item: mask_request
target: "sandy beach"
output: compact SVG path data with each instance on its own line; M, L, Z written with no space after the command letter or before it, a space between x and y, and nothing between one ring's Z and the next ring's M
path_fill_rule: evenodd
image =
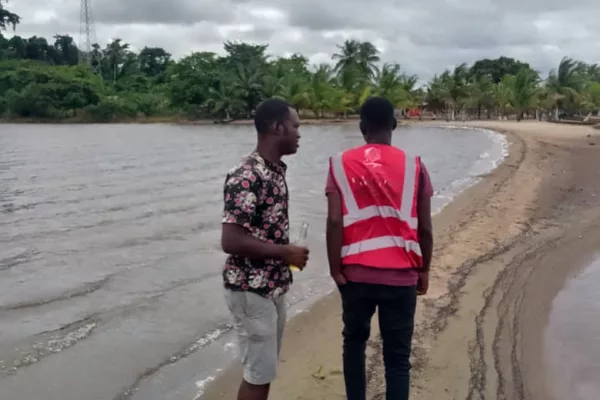
M542 346L542 337L551 301L569 276L588 263L600 246L600 131L585 127L536 122L479 122L454 124L488 128L507 134L510 144L510 153L503 164L461 195L435 218L435 246L429 295L420 298L417 313L417 326L414 338L412 396L421 400L461 399L530 399L555 400L549 388ZM272 400L326 400L344 398L341 364L341 317L339 295L334 293L313 307L311 311L297 316L288 325L278 378L272 389ZM370 399L384 399L384 383L378 333L374 322L369 357ZM207 389L203 399L233 399L241 371L236 367L226 372Z

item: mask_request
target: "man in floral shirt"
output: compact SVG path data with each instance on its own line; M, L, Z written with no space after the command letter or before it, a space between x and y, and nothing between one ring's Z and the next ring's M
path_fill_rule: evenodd
M271 99L260 104L255 113L255 125L258 135L257 149L227 174L224 187L224 205L222 236L222 249L229 254L223 272L223 278L228 306L233 316L239 338L240 351L244 368L243 379L238 392L238 400L267 400L270 384L275 379L277 363L286 316L285 294L293 280L289 265L304 267L308 259L308 249L289 244L288 192L285 178L286 166L281 160L282 156L297 153L299 138L299 118L297 112L287 103L281 100Z

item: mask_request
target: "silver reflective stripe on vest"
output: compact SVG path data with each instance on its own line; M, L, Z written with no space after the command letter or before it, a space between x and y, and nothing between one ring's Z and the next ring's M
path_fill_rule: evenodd
M411 251L421 257L422 256L420 247L418 242L406 240L401 237L393 236L383 236L375 238L368 239L345 246L342 247L341 256L345 257L358 254L364 252L383 249L385 248L396 247L404 248L408 251Z
M344 217L344 226L347 226L346 219L349 216L356 216L359 210L346 175L343 167L342 158L342 154L340 154L331 158L332 162L333 175L339 186L346 208L348 212Z
M400 211L391 206L370 206L359 210L343 166L342 155L332 156L332 171L341 192L348 213L344 217L344 226L346 227L356 222L378 216L383 217L394 217L406 222L411 229L417 229L418 223L418 219L411 216L415 191L416 159L407 155L405 157L406 160L404 182Z

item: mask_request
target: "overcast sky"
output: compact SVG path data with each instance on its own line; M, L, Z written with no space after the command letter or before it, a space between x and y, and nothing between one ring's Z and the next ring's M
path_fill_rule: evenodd
M564 55L590 62L600 63L600 1L594 0L300 0L91 0L97 40L102 44L117 36L138 49L148 46L163 47L177 58L195 51L213 51L221 54L224 40L240 40L269 44L269 54L283 55L299 52L309 56L312 63L330 62L330 56L347 37L371 41L382 51L382 61L399 62L407 72L418 74L422 79L429 79L433 74L463 62L471 63L479 58L495 58L501 55L511 56L528 62L545 75ZM15 33L23 36L40 35L48 38L57 33L67 33L79 37L79 0L11 0L6 7L23 18Z

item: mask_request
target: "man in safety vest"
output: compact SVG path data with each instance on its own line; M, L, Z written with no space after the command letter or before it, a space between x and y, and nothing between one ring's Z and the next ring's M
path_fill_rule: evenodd
M343 312L343 362L347 399L352 400L364 400L366 395L365 349L370 333L370 321L377 308L382 339L387 391L386 400L403 400L409 398L410 381L410 358L417 295L424 295L428 289L428 277L433 245L431 210L432 184L421 159L391 145L392 132L396 127L393 104L380 97L370 97L360 108L360 129L367 144L351 149L331 158L326 190L328 202L327 243L330 272L341 293Z

